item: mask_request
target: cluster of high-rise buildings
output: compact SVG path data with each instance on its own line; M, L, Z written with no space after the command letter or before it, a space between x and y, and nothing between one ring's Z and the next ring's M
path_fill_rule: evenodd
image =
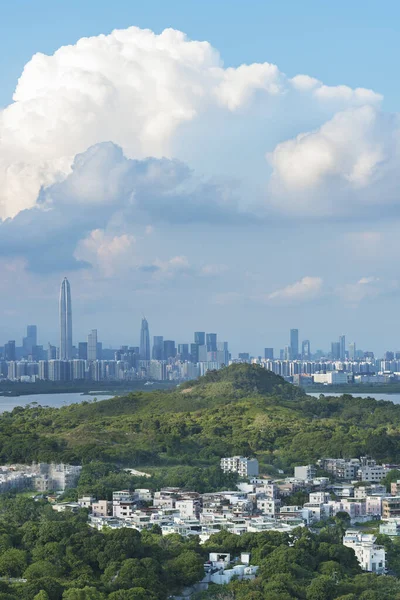
M383 359L375 359L373 352L357 349L354 342L347 344L344 334L332 342L329 353L319 350L312 353L310 340L306 339L300 342L298 329L290 329L289 343L276 354L274 347L265 347L263 356L253 356L247 352L240 352L237 357L232 357L226 341L219 341L217 334L196 330L190 343L177 343L158 334L151 339L148 321L143 315L138 346L122 346L118 349L103 348L96 329L90 330L86 340L73 345L73 331L71 289L68 279L64 278L61 284L59 302L59 342L57 346L48 343L47 347L38 344L37 325L28 325L21 346L16 346L15 340L8 341L0 350L0 378L21 381L46 380L57 381L80 380L129 380L138 379L161 380L180 380L196 378L211 369L218 369L233 362L255 362L295 383L346 383L350 381L375 381L384 382L400 376L400 352L386 352Z

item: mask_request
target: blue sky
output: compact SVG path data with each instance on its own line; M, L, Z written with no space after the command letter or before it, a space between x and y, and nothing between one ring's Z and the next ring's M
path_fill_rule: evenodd
M247 1L76 1L62 2L14 0L1 5L0 132L0 281L0 340L22 336L24 322L37 322L44 341L56 342L58 285L67 273L74 294L75 340L84 339L87 330L96 327L105 344L136 343L142 311L148 316L152 335L175 336L178 342L190 341L191 330L217 330L238 351L261 353L264 346L284 347L290 327L299 327L301 338L310 338L313 348L326 347L342 333L366 350L399 349L400 328L392 323L399 299L400 277L397 267L399 211L398 196L399 125L400 85L396 76L400 42L400 5L396 2ZM186 33L186 40L176 33L160 35L166 27ZM11 100L19 79L16 101ZM116 27L123 33L109 36ZM46 56L31 59L38 51Z

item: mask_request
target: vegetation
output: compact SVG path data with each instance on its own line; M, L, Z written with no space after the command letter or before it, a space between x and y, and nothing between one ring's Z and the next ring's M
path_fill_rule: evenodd
M138 391L119 398L52 409L34 405L0 415L0 462L60 461L84 464L77 490L68 490L63 499L76 499L79 495L91 493L99 498L110 498L113 490L145 486L155 489L169 484L203 492L234 487L236 475L222 473L218 466L221 456L240 454L258 457L264 472L291 471L294 465L310 463L323 456L344 457L366 455L393 463L400 463L400 407L388 402L354 398L350 396L312 398L274 374L254 365L235 365L170 390ZM251 600L351 600L400 599L400 581L395 577L361 573L352 551L340 544L347 516L322 524L313 531L298 529L292 539L274 532L236 536L223 532L211 537L207 544L200 546L197 538L183 539L176 535L162 537L158 528L142 533L127 529L100 533L88 527L86 510L77 514L55 513L48 504L24 497L0 498L0 600L106 600L161 600L200 579L203 571L202 565L209 551L222 550L238 556L242 550L252 552L252 563L261 566L257 578L250 582L233 582L225 587L213 586L200 598ZM384 537L391 574L400 575L400 544ZM151 474L149 480L131 476L124 467L137 467ZM399 472L389 473L386 484L397 479ZM290 501L302 502L300 495L291 497Z
M336 599L393 600L400 598L400 581L394 577L362 574L353 552L341 544L344 527L343 522L337 518L315 533L300 527L290 535L275 532L235 535L224 531L214 535L201 547L197 535L184 539L178 535L162 536L157 526L141 533L131 529L122 529L101 533L87 526L87 511L82 509L79 514L54 512L49 504L22 497L12 498L3 496L0 501L0 600L165 600L171 595L201 580L204 574L203 564L211 551L229 552L234 559L244 551L251 552L252 563L260 567L255 580L248 582L233 582L226 586L211 586L206 593L198 595L196 599L279 600L332 600ZM393 542L390 549L394 563L400 560L400 552Z
M350 396L312 398L272 373L254 365L235 365L217 372L209 372L206 376L172 390L131 393L123 397L91 403L85 402L56 409L37 406L19 407L0 416L0 462L54 461L87 464L95 460L122 466L137 467L153 466L160 469L182 465L194 469L217 466L221 456L237 454L256 456L264 470L280 468L287 472L296 464L304 464L324 456L344 457L366 455L393 463L400 460L400 407L389 402L354 398Z

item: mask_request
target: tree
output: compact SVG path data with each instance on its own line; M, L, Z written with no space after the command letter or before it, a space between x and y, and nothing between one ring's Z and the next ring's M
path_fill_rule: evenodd
M37 594L36 594L33 600L50 600L50 599L46 591L42 590Z
M175 586L180 587L184 587L200 581L204 575L204 562L202 558L192 550L185 550L180 555L166 563L166 570L167 574L170 578Z
M0 557L0 575L8 577L20 577L24 571L26 567L27 563L27 559L26 552L22 550L12 548L5 551Z
M334 597L335 589L335 585L331 578L325 576L321 576L312 580L310 584L307 589L306 596L307 600L330 600Z
M24 577L29 580L36 580L49 577L58 577L60 574L60 570L53 564L48 561L42 560L33 563L29 566L27 568L24 573Z
M87 586L81 589L75 588L71 588L68 590L64 591L63 596L62 595L63 600L104 600L105 598L104 594L100 592L94 587Z
M120 590L112 593L108 595L108 600L157 600L157 596L141 587L137 587L127 590Z

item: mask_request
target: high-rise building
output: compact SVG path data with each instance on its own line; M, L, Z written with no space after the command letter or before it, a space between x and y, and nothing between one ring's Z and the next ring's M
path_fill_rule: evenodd
M340 337L339 335L339 340L340 352L339 356L340 360L345 360L346 356L346 350L345 335L341 335Z
M302 353L301 358L304 360L310 360L311 357L310 342L309 340L304 340L302 343Z
M69 280L65 277L61 285L59 303L60 333L60 345L59 356L60 360L67 360L72 359L72 318L71 295Z
M83 360L87 360L88 356L88 343L86 342L79 342L78 347L78 359Z
M15 361L16 359L16 347L15 340L10 340L5 345L5 350L4 352L6 361Z
M92 361L96 361L97 359L97 329L93 329L88 335L87 346L87 360Z
M23 339L23 351L25 356L32 355L34 346L37 346L37 325L27 325L27 335Z
M163 355L163 336L153 336L153 340L152 357L153 360L159 360L157 361L163 360L164 356Z
M336 359L334 360L340 359L340 343L338 342L332 342L331 345L331 355L332 359Z
M178 353L180 356L181 360L186 361L190 360L189 359L189 345L187 344L178 344Z
M47 361L56 359L57 351L56 347L48 343L47 354Z
M164 340L163 347L164 345L164 359L167 360L170 358L174 358L176 355L176 350L175 341L171 340Z
M194 335L194 343L199 345L200 346L206 345L205 344L205 332L195 332Z
M148 322L144 316L141 323L140 342L140 356L141 360L150 361L150 339Z
M349 360L355 360L356 356L356 344L357 343L353 342L348 344L350 345L348 346L349 350Z
M190 344L190 352L191 362L196 363L200 362L199 361L199 344L195 343L191 343L193 344Z
M268 360L273 360L274 358L274 349L272 348L265 348L264 351L264 358Z
M298 329L291 329L290 332L290 339L291 359L295 361L298 357L299 353L299 333Z
M207 352L217 352L217 334L215 333L207 333L206 336L206 340Z

